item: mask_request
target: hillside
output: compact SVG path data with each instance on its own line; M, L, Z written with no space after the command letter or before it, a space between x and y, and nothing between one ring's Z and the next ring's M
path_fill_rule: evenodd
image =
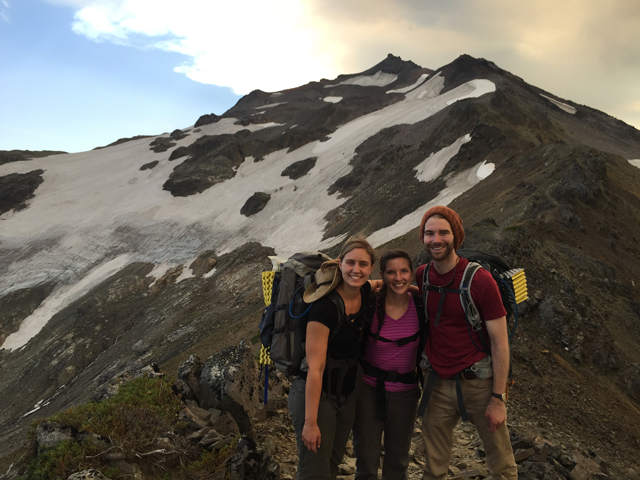
M640 449L640 309L636 280L640 281L640 170L631 160L640 160L640 132L606 114L538 89L490 62L465 55L434 71L390 56L367 71L273 93L254 91L223 115L204 115L192 127L150 138L125 139L89 152L11 161L0 165L0 372L0 394L5 400L0 416L0 456L6 456L19 445L29 421L92 398L114 375L155 362L171 374L192 351L204 358L244 337L254 337L262 307L260 271L270 269L269 255L319 249L332 253L349 234L362 233L377 247L406 247L419 263L426 261L416 233L421 215L433 204L447 204L459 212L468 231L464 246L495 251L526 271L532 299L525 304L513 345L514 375L510 417L557 436L574 447L606 452L618 478L633 477L628 468L640 469L635 453Z

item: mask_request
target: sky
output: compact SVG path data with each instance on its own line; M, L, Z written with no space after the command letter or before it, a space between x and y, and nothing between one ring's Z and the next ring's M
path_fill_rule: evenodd
M538 0L534 2L514 2L510 0L250 0L240 2L201 0L0 0L0 150L59 150L78 153L134 135L157 135L193 125L201 114L223 113L254 88L272 92L343 74L358 73L378 63L390 53L434 70L447 64L463 53L484 58L561 98L593 107L640 128L640 4L637 0Z

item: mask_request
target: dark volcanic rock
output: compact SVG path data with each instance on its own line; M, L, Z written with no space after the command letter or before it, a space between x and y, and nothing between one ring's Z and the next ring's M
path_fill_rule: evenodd
M38 187L44 180L42 177L44 170L35 170L24 174L15 173L0 177L0 215L12 209L21 209L26 207L25 202L35 196L34 193Z
M248 135L249 131L241 131L234 135L203 136L187 148L191 156L175 168L162 188L169 191L175 196L187 196L199 193L216 184L224 181L235 176L237 168L244 160L245 156L240 141Z
M194 126L196 128L201 126L210 124L218 122L222 117L212 113L210 114L206 114L199 117Z
M170 138L173 140L177 141L182 139L189 135L189 134L186 133L179 129L175 129L170 135Z
M166 151L177 144L170 138L164 137L158 137L149 144L151 148L155 153L161 153Z
M237 453L231 457L228 464L231 478L243 479L268 480L276 480L280 478L280 465L265 454L260 452L256 443L252 438L245 435L239 441L237 447Z
M241 209L239 213L248 217L257 213L261 211L265 208L271 197L271 195L263 192L255 192L245 203Z
M252 429L252 418L258 404L257 387L258 370L249 346L243 339L237 347L230 347L211 357L205 363L200 378L200 384L203 400L201 404L202 408L213 408L229 412L237 422L241 432L246 432Z
M314 167L316 163L317 157L311 157L306 159L295 162L287 167L281 174L281 176L288 176L290 179L295 180L307 174Z
M0 165L7 163L19 161L24 161L29 160L35 158L39 158L54 155L67 153L68 152L56 151L29 151L14 150L10 151L0 151Z
M145 164L140 167L140 170L143 171L148 169L152 169L156 166L158 165L159 161L157 160Z
M174 160L185 156L189 154L189 150L187 146L182 146L177 148L170 154L169 161L173 161Z
M216 264L218 260L217 256L213 250L207 250L199 255L192 263L189 267L192 271L192 272L196 277L200 277L204 275L210 271Z

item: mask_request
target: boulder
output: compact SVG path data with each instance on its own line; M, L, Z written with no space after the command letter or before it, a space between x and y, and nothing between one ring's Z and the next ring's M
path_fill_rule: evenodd
M228 412L215 409L208 410L211 412L210 421L211 426L218 432L224 435L229 434L238 435L240 431L237 423L233 416Z
M67 480L88 480L92 479L105 480L109 480L109 478L104 475L98 470L92 468L90 469L75 473L69 476Z
M228 461L229 477L232 480L277 480L280 475L280 465L269 456L259 450L255 441L246 435L239 440L236 452Z
M199 381L202 370L203 364L198 356L191 354L187 360L179 365L175 390L181 395L183 400L191 400L200 403L202 396Z
M74 440L77 434L77 430L69 426L60 425L60 423L48 421L43 421L37 426L35 434L35 439L39 454L40 453L62 442Z
M200 387L202 394L201 407L218 409L230 413L237 422L240 432L244 433L252 429L252 419L258 404L258 369L249 344L242 340L237 347L229 347L208 359L205 363L200 376Z

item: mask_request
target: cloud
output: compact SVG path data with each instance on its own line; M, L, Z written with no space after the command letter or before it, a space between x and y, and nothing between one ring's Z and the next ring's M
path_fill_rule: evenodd
M9 13L10 8L11 8L9 3L8 0L1 0L0 3L0 21L7 22L11 21L10 20Z
M46 0L76 9L74 31L94 41L105 41L142 48L154 48L184 54L184 62L174 70L198 82L230 87L241 95L257 88L272 92L344 73L358 73L393 53L429 68L438 68L464 53L488 59L532 83L563 97L605 109L597 100L607 96L622 108L622 100L640 74L640 45L636 28L640 23L640 1L620 0L604 3L599 0L538 0L534 2L514 2L510 0L353 0L248 0L241 2L198 0ZM604 92L614 75L619 78L613 92Z

